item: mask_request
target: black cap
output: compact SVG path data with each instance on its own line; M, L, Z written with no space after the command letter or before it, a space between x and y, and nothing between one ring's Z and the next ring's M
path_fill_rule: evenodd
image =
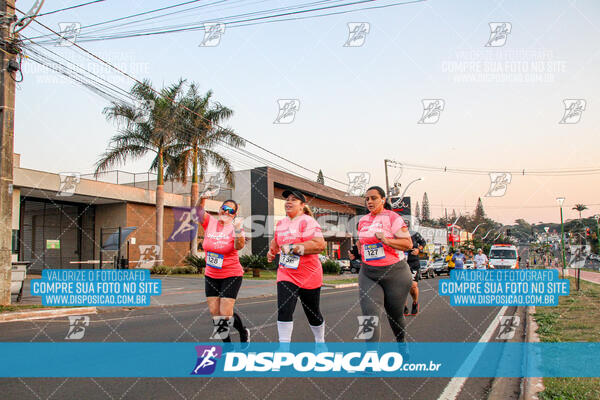
M304 195L300 192L297 190L285 190L283 193L283 198L286 199L290 196L288 195L293 195L304 203L306 203L306 199Z

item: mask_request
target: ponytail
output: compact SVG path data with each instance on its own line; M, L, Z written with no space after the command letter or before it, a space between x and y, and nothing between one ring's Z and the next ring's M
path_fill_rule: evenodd
M309 206L305 204L303 207L303 213L312 217L313 217L313 214Z

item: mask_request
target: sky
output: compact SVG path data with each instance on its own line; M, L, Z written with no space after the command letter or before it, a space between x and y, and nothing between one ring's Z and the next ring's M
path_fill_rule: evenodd
M349 173L368 172L371 184L385 186L384 159L396 160L398 167L389 169L389 183L398 182L404 187L416 178L425 178L407 188L414 205L427 191L433 218L450 212L471 213L481 196L487 215L507 225L519 217L533 223L561 220L555 197L565 196L565 220L579 216L572 208L577 202L588 205L583 217L600 213L600 174L561 176L528 175L529 170L598 168L600 113L595 109L600 102L600 3L596 1L454 1L428 0L391 7L316 18L238 27L226 27L217 46L200 46L205 32L195 31L84 43L79 45L139 79L149 79L157 89L183 78L198 83L202 91L213 90L215 99L234 110L234 115L226 124L241 136L312 171L323 170L326 183L345 191ZM16 86L15 151L21 154L21 167L54 172L90 173L117 128L101 114L108 101L76 83L25 59L23 63L23 81ZM178 3L157 0L139 1L106 1L38 18L57 31L60 23L77 22L83 26ZM155 23L162 26L192 21L208 22L222 16L299 3L295 1L233 1L204 3L205 7ZM76 47L61 47L50 44L47 48L127 90L134 81L87 57ZM275 123L281 99L297 99L298 109L290 123ZM248 145L246 149L307 178L316 179L316 175ZM490 172L513 171L504 194L497 190L487 197L491 183ZM562 123L566 99L583 99L585 107L579 116ZM132 172L148 171L150 157L122 164L119 169ZM422 120L424 104L433 99L444 105L438 116ZM236 169L245 169L265 164L234 153L231 158ZM511 28L506 37L490 41L490 23L504 23ZM349 40L349 23L361 23L369 29L363 40ZM55 1L45 3L42 12L46 12L82 3L82 1ZM476 170L478 174L414 169L414 165ZM28 38L49 32L33 22L21 33ZM29 9L33 0L18 3L18 8Z

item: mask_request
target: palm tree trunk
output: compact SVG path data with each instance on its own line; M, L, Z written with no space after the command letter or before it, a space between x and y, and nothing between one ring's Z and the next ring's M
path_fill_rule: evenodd
M198 175L197 164L197 151L198 150L194 149L192 157L193 168L192 169L192 182L191 186L190 207L198 207L199 188L198 181L197 173ZM198 238L197 234L191 239L190 249L192 255L197 256Z
M157 266L164 262L163 254L164 254L163 228L164 226L164 189L163 166L163 155L161 150L159 153L158 171L156 193L156 241L159 248L159 253L157 259L162 261L157 261Z

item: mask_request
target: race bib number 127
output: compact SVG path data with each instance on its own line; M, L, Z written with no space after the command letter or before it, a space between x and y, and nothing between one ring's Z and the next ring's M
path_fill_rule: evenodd
M374 244L367 244L363 245L363 253L366 261L376 260L385 258L385 254L384 249L382 243L378 243Z

